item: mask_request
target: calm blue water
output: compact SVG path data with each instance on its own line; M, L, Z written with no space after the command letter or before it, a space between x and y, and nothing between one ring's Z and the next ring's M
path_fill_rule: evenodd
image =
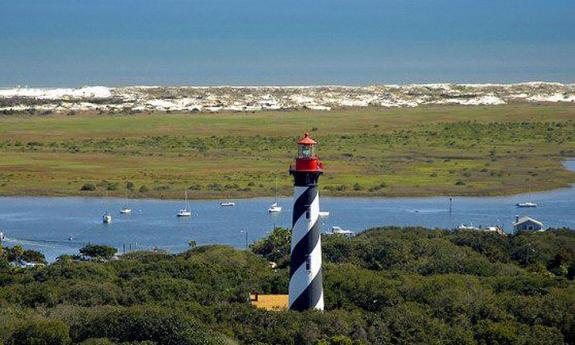
M149 249L154 246L174 252L186 250L188 240L194 240L199 244L227 244L240 248L245 246L245 230L250 242L265 236L275 226L289 227L291 223L291 198L279 199L284 212L272 216L266 212L273 200L268 198L238 200L235 208L222 208L216 200L190 202L194 217L187 219L178 219L175 214L183 206L181 201L150 200L131 200L132 215L119 215L119 209L125 204L122 199L0 197L0 225L9 239L7 245L20 244L24 247L42 251L50 261L65 253L77 253L78 249L86 243L100 243L114 246L118 248ZM323 219L322 227L325 232L335 225L357 231L377 226L390 225L418 225L433 228L453 228L463 223L477 225L500 225L510 233L515 215L529 215L543 222L546 227L566 227L575 228L575 188L506 197L455 197L449 214L449 201L447 197L414 198L320 198L321 209L331 212L328 218ZM534 201L540 205L537 209L516 209L515 202ZM114 211L112 224L102 224L101 217L106 208ZM575 171L575 160L565 163L568 168Z
M41 86L122 85L145 84L212 85L231 84L251 85L274 84L280 85L451 82L512 82L536 80L575 82L575 2L571 0L433 0L417 1L395 0L243 0L95 0L0 0L0 88L20 85Z

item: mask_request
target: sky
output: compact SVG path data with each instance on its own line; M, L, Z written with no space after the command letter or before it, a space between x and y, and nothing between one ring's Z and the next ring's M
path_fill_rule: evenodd
M120 86L127 85L305 85L338 84L352 85L457 82L473 83L539 81L575 82L575 1L567 0L241 0L0 0L0 87L23 85L48 87L94 85Z

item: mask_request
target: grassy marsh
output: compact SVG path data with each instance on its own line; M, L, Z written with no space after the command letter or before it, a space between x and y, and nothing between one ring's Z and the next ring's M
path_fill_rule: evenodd
M136 197L180 198L186 188L192 198L248 197L273 195L274 181L277 176L281 195L291 195L291 181L287 169L295 153L295 140L307 130L320 142L319 153L326 164L326 173L321 182L322 194L330 195L381 196L471 195L499 195L564 187L575 181L575 174L564 169L561 163L564 158L575 156L575 104L513 104L486 107L440 106L394 109L370 108L316 112L312 111L204 114L68 115L0 117L0 195L125 195L127 182L131 182L130 195ZM95 191L80 191L86 183L96 186Z

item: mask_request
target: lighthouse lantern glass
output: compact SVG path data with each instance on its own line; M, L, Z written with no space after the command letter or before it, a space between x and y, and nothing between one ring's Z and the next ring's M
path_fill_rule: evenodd
M315 154L315 149L313 145L305 144L300 144L299 147L299 158L310 158L314 156Z

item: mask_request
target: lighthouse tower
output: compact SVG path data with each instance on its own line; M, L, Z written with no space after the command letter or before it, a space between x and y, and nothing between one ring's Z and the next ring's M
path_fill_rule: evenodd
M316 143L307 133L298 143L298 155L295 162L295 167L290 166L290 174L293 175L295 188L292 227L290 273L289 292L289 309L299 311L311 309L324 310L322 279L322 270L321 239L320 235L318 181L319 177L323 172L323 164L315 154L315 147Z

